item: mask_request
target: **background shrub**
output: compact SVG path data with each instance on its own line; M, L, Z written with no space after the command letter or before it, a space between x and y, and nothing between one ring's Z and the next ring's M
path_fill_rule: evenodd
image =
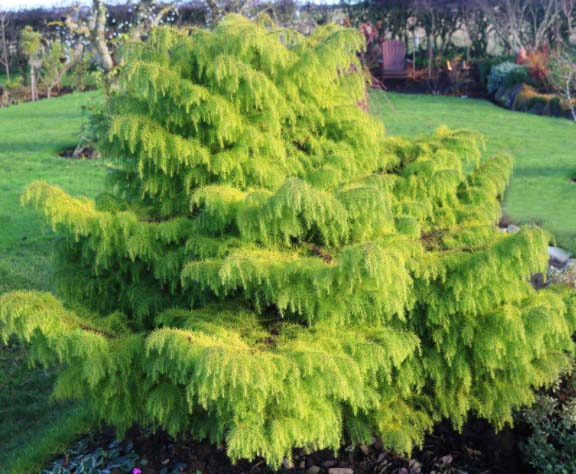
M518 65L512 62L504 62L491 68L487 84L487 89L490 94L495 94L500 87L504 86L508 88L520 83L525 82L529 75L529 70L524 66Z
M508 74L504 76L503 86L507 88L511 88L518 84L526 83L530 78L529 72L528 68L524 67L519 67L517 68L513 68Z

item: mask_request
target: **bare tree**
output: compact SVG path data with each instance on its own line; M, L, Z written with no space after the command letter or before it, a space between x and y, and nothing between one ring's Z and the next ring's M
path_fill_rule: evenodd
M110 49L106 37L106 20L107 12L105 4L100 0L92 0L92 4L91 15L88 21L82 21L80 9L79 5L75 6L70 15L67 16L65 23L69 31L86 38L88 40L94 55L101 68L106 72L110 71L114 67L114 63Z
M487 54L490 36L493 30L493 26L483 11L472 4L465 6L463 14L463 21L470 40L470 52L472 56L479 57L485 57Z
M418 24L424 29L427 39L428 79L432 81L436 55L442 57L454 36L454 33L463 26L464 11L460 1L452 0L412 0L412 6L414 14L418 19Z
M565 47L554 54L551 60L551 72L549 78L550 82L559 94L563 97L564 101L569 108L573 119L576 123L576 48Z
M506 48L511 51L522 49L538 50L549 44L551 33L557 29L557 25L563 18L563 0L476 0L476 2L490 21L496 33Z
M91 12L87 20L83 19L81 5L76 5L66 19L65 23L69 31L87 39L91 50L101 68L106 72L112 70L115 64L112 47L107 37L108 30L107 19L107 10L103 0L92 0ZM137 40L143 37L153 28L159 26L164 18L177 7L177 0L171 0L161 3L156 0L140 0L137 5L129 36L130 40Z
M562 13L564 17L564 22L566 29L567 38L564 40L569 43L574 40L574 37L576 33L576 29L574 25L576 18L576 0L559 0Z
M177 3L173 0L170 2L159 5L158 4L157 0L140 0L136 10L135 20L130 32L130 36L131 40L135 41L143 37L152 29L158 27L166 16L176 8Z
M237 13L246 15L257 6L259 0L205 0L206 5L210 13L211 22L216 23L224 16L229 13Z
M2 43L2 49L1 54L0 61L4 66L6 74L7 80L10 81L10 55L9 46L7 40L6 30L8 25L8 15L9 15L7 11L0 11L0 39Z

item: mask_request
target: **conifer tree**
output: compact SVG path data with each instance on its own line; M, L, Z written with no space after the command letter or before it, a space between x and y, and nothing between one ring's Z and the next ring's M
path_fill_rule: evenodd
M509 156L484 157L481 138L473 133L443 129L420 139L386 138L381 124L357 106L364 98L365 79L356 57L364 42L358 32L327 25L306 37L276 27L267 20L252 22L240 16L228 16L213 30L157 28L144 44L134 44L107 101L108 114L101 131L101 147L114 164L107 192L94 201L73 197L46 182L34 182L23 194L23 203L37 209L60 238L55 267L58 299L51 294L23 291L4 294L0 300L0 333L4 339L14 335L31 344L35 363L63 365L53 394L60 399L82 399L97 419L123 430L136 423L162 428L173 434L224 442L232 459L262 456L275 467L296 447L337 449L345 439L358 444L378 435L386 446L407 453L439 419L448 418L459 428L471 412L501 426L510 421L512 410L533 400L533 388L552 382L569 361L576 322L571 294L554 286L537 292L528 283L530 275L546 268L548 235L534 226L513 234L499 234L495 225L512 164Z

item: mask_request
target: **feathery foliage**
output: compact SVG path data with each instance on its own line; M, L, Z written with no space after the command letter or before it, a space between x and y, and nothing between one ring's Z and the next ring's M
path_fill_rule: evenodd
M23 203L38 210L61 239L56 263L59 299L47 293L15 292L0 296L0 336L14 336L31 343L36 364L63 364L54 396L83 399L98 419L124 430L136 422L226 444L231 458L262 456L275 467L296 447L337 449L345 437L358 444L379 435L388 447L407 453L438 419L448 417L459 427L471 411L502 427L514 408L533 401L532 388L552 382L568 362L576 321L572 294L553 287L536 293L528 282L530 275L547 267L547 234L529 226L514 234L499 234L495 226L512 163L508 156L484 158L481 138L468 132L439 129L436 134L412 141L385 137L382 125L356 105L363 100L365 79L356 56L363 42L357 32L326 25L306 38L270 24L229 15L212 31L163 28L153 32L145 43L129 46L117 84L111 90L100 145L115 164L107 192L94 201L72 197L45 182L32 183L23 196Z

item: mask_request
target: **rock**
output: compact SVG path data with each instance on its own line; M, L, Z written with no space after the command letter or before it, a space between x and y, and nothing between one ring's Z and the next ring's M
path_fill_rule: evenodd
M325 468L331 468L337 465L338 463L336 460L332 459L330 460L326 460L328 461L323 462L322 466Z
M507 232L510 233L516 233L520 231L521 230L519 226L512 224L507 227Z
M411 474L417 474L421 473L422 466L421 463L414 459L411 459L409 462L409 466Z
M289 470L294 468L294 463L291 461L293 460L285 459L284 459L282 464L285 469Z
M532 275L530 279L530 283L531 283L534 289L538 290L543 288L546 286L546 282L543 274L541 273L537 273L533 275Z
M508 90L508 89L503 86L501 86L496 92L494 98L495 101L499 104L503 106L505 106L506 102L506 94Z
M546 107L546 103L537 102L529 109L529 113L536 115L543 115Z
M571 253L563 249L556 247L548 246L549 260L549 264L557 268L561 268L565 266L568 262L570 258Z
M328 474L354 474L354 473L353 469L347 468L331 468L328 470Z
M321 468L318 466L312 466L307 470L307 474L318 474L321 472Z
M361 445L360 448L360 449L365 456L368 456L370 453L370 449L369 447L365 445Z
M572 288L576 287L576 259L572 259L562 268L558 268L551 266L548 270L548 281L554 284L562 284Z
M524 87L524 83L520 83L507 90L505 97L505 104L506 108L513 108L516 98L521 91L522 91Z
M441 464L444 466L450 465L453 461L453 457L450 455L444 455L440 460Z

